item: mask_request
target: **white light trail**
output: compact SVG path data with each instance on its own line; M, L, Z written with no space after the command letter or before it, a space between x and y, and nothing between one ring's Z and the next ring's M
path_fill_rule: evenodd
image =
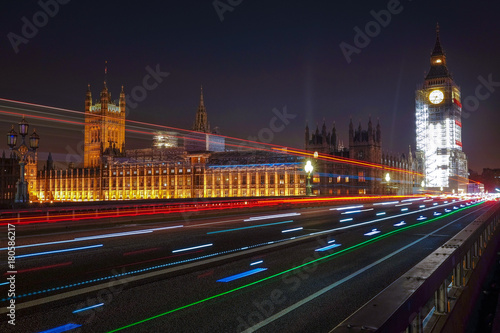
M284 230L283 229L282 233L286 233L296 231L303 230L303 227L298 227L296 228Z
M270 215L251 217L243 220L243 221L247 222L259 220L270 219L288 217L293 216L297 216L302 215L299 213L288 213L284 214L280 214Z
M334 248L339 247L342 245L340 244L334 244L320 248L316 249L315 252L323 252Z
M350 211L341 213L342 215L347 214L351 214L363 212L375 210L372 208L369 209L359 210Z
M213 243L208 243L210 244L206 244L192 247L180 249L172 251L172 253L175 253L187 251L197 249L204 248L208 247L213 246Z
M379 231L379 230L375 228L376 229L372 229L372 231L364 234L366 236L371 236L379 233L382 231Z
M391 202L375 203L373 204L374 206L379 205L384 205L397 204L400 202L398 201L391 201Z
M351 209L362 208L365 206L363 205L358 205L356 206L350 206L338 208L330 208L330 210L335 210L339 211Z

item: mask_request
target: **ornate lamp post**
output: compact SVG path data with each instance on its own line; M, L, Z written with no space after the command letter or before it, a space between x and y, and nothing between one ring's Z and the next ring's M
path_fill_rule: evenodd
M29 148L26 142L26 137L28 134L29 125L24 118L22 120L19 124L19 133L21 136L21 141L20 145L16 147L17 143L18 133L14 129L14 124L11 129L7 134L7 143L11 150L15 152L19 159L20 171L20 178L17 183L17 190L15 198L15 203L24 203L29 202L29 197L27 189L27 184L24 177L25 171L25 166L29 155L34 153L39 146L39 137L35 129L29 137Z
M308 160L305 165L304 170L306 171L307 175L306 194L307 196L311 196L312 195L311 184L311 174L313 170L313 167L310 160Z

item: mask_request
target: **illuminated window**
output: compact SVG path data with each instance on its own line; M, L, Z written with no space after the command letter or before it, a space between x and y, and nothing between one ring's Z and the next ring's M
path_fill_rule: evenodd
M358 178L359 182L364 182L366 181L365 176L363 171L359 171L361 172L358 172Z
M348 183L349 181L349 177L346 176L345 178L345 182Z

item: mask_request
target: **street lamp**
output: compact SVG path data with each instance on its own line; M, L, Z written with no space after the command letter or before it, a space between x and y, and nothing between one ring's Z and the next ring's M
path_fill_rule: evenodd
M21 136L21 141L20 145L16 147L17 143L18 135L14 129L14 124L11 129L7 134L7 143L11 151L15 152L19 159L20 171L20 178L16 185L15 203L25 203L29 201L29 197L27 189L27 184L24 177L25 171L25 166L28 160L28 156L35 153L39 146L39 137L35 129L29 137L29 148L26 142L26 137L28 134L29 125L23 116L22 121L18 124L19 128L19 133Z
M390 182L391 178L389 173L386 173L385 177L387 192L386 190L387 194L390 194L391 190L390 189Z
M310 160L309 159L306 163L304 170L306 171L307 175L306 196L310 196L312 195L311 186L311 174L313 170L313 165L312 165Z

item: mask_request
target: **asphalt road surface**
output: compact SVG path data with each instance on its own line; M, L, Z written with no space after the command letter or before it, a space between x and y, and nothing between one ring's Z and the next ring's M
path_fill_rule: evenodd
M2 322L0 332L307 332L327 332L494 204L489 202L421 198L416 199L294 209L269 212L232 214L226 216L162 222L142 222L103 228L94 223L83 230L73 231L40 229L23 234L23 226L16 228L15 292L15 326L8 324L8 293L12 286L6 279L10 276L6 260L2 260L3 279L0 288ZM7 259L7 243L3 241L2 256Z

